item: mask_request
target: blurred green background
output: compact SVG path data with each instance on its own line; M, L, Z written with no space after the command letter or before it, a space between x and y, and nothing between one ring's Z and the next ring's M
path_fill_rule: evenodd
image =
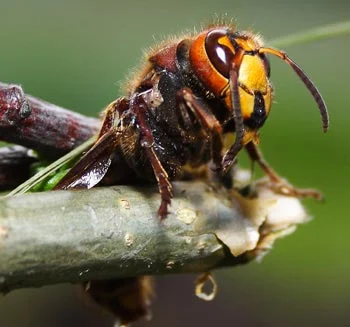
M322 133L320 119L315 103L291 69L278 59L272 58L272 78L276 91L275 103L271 115L263 129L261 146L267 159L277 171L298 186L318 188L325 193L326 202L304 201L314 220L298 229L296 233L280 241L270 254L260 263L252 263L243 267L216 272L219 289L217 299L211 303L202 302L193 296L193 283L195 276L167 276L158 279L158 295L153 307L154 317L151 322L141 322L136 326L227 326L350 326L350 245L348 233L350 229L349 200L350 147L349 142L350 110L349 105L349 65L350 38L347 36L284 49L310 75L321 91L328 105L331 119L330 131L326 136ZM350 18L350 4L342 0L323 1L230 1L226 0L204 1L133 0L125 1L60 0L2 1L0 12L0 81L21 84L26 92L65 107L96 116L106 104L120 95L119 87L130 70L139 62L143 50L165 36L189 29L224 13L236 19L240 29L252 29L268 40L322 25L339 22ZM111 326L112 318L89 306L78 295L78 290L67 285L15 291L0 299L0 327L58 326Z

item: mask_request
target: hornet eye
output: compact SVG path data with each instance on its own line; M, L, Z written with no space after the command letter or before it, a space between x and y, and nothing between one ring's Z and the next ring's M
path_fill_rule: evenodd
M232 49L226 45L219 42L220 40L225 41L225 39L229 41L227 37L227 31L222 29L218 29L210 32L207 34L205 42L205 47L207 55L210 61L217 71L222 75L227 78L229 78L230 69L231 65L229 64L233 61L234 53Z

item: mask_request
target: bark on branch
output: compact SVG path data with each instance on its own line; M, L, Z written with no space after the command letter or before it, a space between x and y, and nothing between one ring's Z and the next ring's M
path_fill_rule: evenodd
M37 151L52 159L58 158L76 147L85 141L95 133L96 133L100 125L100 121L94 118L90 118L55 105L45 101L24 93L21 87L17 85L9 85L0 82L0 140L21 145Z
M100 123L98 119L87 117L71 111L24 93L21 87L17 85L11 85L0 82L0 140L21 145L27 148L17 146L9 148L0 148L0 190L7 190L16 187L30 177L32 163L38 160L37 154L29 150L30 148L38 152L42 159L47 159L52 160L58 158L63 155L72 150L96 133L99 127Z
M235 193L220 190L216 191L203 182L175 182L175 198L171 207L171 212L165 221L160 222L156 215L160 199L156 188L146 187L117 186L86 191L61 191L29 194L0 199L0 291L4 292L23 287L34 287L63 282L80 282L90 280L171 273L201 272L224 266L241 264L263 254L272 244L275 239L294 228L295 224L305 221L306 215L297 200L273 194L262 187L259 192L259 197L255 199L244 198ZM280 213L281 206L286 209Z

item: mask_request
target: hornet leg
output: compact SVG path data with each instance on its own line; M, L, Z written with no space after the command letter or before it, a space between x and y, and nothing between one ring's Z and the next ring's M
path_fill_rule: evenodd
M253 142L249 142L245 147L250 157L253 162L257 162L265 173L266 173L269 178L271 182L271 188L282 194L303 198L306 197L310 197L314 198L318 200L322 200L323 196L321 193L316 190L310 189L302 189L296 188L288 183L275 172L268 164L264 159L261 152L257 146Z

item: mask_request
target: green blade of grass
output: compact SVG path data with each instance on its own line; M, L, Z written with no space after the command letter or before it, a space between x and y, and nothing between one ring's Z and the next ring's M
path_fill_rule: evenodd
M62 157L55 161L39 172L23 183L6 195L7 196L11 196L25 193L29 191L48 177L55 173L62 167L80 156L84 152L88 150L95 142L97 137L93 136L85 142Z
M336 23L323 26L315 28L305 31L278 38L272 40L267 42L268 44L278 48L287 47L306 43L310 43L318 40L327 39L339 36L346 35L350 34L350 21L346 21L344 22Z

